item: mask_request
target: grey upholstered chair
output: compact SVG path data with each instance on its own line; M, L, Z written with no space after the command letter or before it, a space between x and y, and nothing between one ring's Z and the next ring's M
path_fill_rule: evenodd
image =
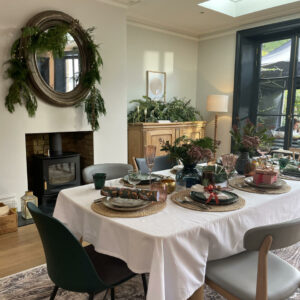
M169 169L171 169L177 163L171 160L170 159L168 155L164 155L166 156L161 156L155 157L155 162L152 170L153 172L158 171ZM133 157L133 162L135 169L137 169L141 171L141 173L145 174L149 172L149 170L146 163L145 158L137 158Z
M105 163L103 164L98 164L89 166L83 169L82 174L84 183L92 183L93 181L93 174L98 173L106 173L106 179L108 180L113 179L120 178L124 176L128 173L129 170L133 170L133 169L132 165L128 164L116 163Z
M288 263L269 251L275 249L284 248L296 243L300 240L300 218L295 220L283 223L254 228L246 232L244 239L244 247L246 251L236 255L227 258L209 262L206 271L206 283L229 300L275 300L286 299L294 293L300 285L300 272Z

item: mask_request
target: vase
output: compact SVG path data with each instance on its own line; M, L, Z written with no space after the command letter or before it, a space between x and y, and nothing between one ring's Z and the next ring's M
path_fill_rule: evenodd
M196 184L200 184L201 182L201 176L196 168L196 164L184 164L184 165L183 169L179 170L176 174L176 185L187 188L189 188L192 186Z
M238 174L243 175L247 174L250 172L251 168L251 162L249 156L249 152L241 152L236 162L236 164L235 168L238 173Z

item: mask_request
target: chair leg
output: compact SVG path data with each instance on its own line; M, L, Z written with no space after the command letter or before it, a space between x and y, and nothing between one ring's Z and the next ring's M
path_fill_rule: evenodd
M57 293L59 287L56 285L55 286L51 294L50 299L50 300L54 300Z
M111 288L111 300L115 300L115 293L114 288Z
M102 300L106 300L106 299L109 289L107 289L104 296Z
M148 290L146 276L145 274L141 274L143 284L144 294L146 299L147 292L147 288Z
M96 294L92 293L90 295L89 293L89 297L88 300L93 300L94 299L94 295Z

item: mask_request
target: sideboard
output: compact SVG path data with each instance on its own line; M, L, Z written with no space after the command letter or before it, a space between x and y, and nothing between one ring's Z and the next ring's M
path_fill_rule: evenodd
M161 143L164 141L168 141L172 143L179 137L184 135L189 138L196 139L203 138L205 134L206 121L195 121L193 122L185 122L163 123L133 123L128 124L128 163L132 164L132 158L135 157L139 158L144 157L144 147L147 145L155 145L157 150L156 151L156 156L161 156L167 153L160 151L161 147Z

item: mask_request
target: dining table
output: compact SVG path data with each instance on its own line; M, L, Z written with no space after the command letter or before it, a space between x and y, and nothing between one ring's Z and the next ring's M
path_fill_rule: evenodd
M286 180L291 189L287 193L275 195L251 193L234 189L233 192L245 200L245 206L237 210L224 212L201 211L191 210L180 206L173 202L169 194L165 208L157 213L148 216L132 218L108 217L94 212L91 208L92 202L100 197L100 191L95 189L93 183L63 190L58 195L54 212L54 217L61 221L76 237L94 245L95 251L116 257L125 261L130 269L136 273L150 273L148 287L147 300L171 300L202 299L202 294L205 277L206 265L208 261L225 258L244 251L243 238L246 231L254 227L288 221L300 217L300 181L294 181ZM106 181L106 186L121 187L123 183L118 179ZM168 169L157 173L166 176L174 176Z

